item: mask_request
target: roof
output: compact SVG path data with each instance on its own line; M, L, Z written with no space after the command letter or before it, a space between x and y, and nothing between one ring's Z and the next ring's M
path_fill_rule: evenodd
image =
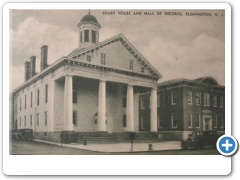
M15 89L14 92L16 92L34 82L39 78L41 78L43 77L51 71L62 65L65 61L76 61L76 60L72 58L75 57L79 55L87 53L95 49L100 48L113 42L120 40L126 47L134 56L135 57L142 62L144 62L151 71L154 72L156 77L161 78L162 76L148 61L129 41L121 34L120 34L113 37L96 44L93 45L86 48L77 48L72 51L68 56L64 57L62 57L50 65L42 71L36 74L31 78ZM125 70L117 70L120 72L128 72L128 71L124 69ZM77 63L83 64L87 64L87 62L79 62ZM95 65L92 63L91 63L88 65L99 66L101 65ZM103 67L106 68L111 68L113 67L105 66ZM131 70L131 73L138 74L137 72L132 72Z
M77 25L80 26L82 25L80 24L89 24L89 23L97 25L100 29L101 27L101 26L98 22L95 16L94 16L89 13L89 14L86 15L82 17L79 24Z
M135 47L131 44L123 34L120 34L105 40L101 42L95 44L86 48L77 48L70 53L67 57L72 58L85 53L92 51L92 50L100 48L104 46L105 45L109 44L118 40L122 41L122 42L126 47L134 56L134 57L138 59L142 62L146 64L148 68L155 73L160 79L162 76L149 62Z
M214 85L219 85L219 83L213 78L209 76L208 77L204 77L196 79L194 80L200 82L201 82L205 84Z
M212 77L208 76L204 77L203 77L196 79L191 80L187 79L182 79L184 78L179 79L175 79L159 83L158 82L158 86L162 86L174 84L184 82L196 84L196 83L200 84L199 83L201 84L213 86L223 87L225 86L220 86L218 82Z

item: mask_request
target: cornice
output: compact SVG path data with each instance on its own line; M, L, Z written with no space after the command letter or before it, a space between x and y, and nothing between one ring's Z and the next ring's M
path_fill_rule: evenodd
M177 80L172 80L168 82L159 83L158 85L159 89L170 89L180 87L187 87L196 88L200 88L204 89L207 88L211 91L215 91L222 92L226 89L225 88L224 86L210 85L197 81L192 80L180 79L175 79Z
M76 61L78 60L71 58L63 57L56 62L53 65L49 66L41 72L37 74L24 83L13 91L14 94L29 86L39 80L43 78L50 73L54 72L56 69L62 66L68 65L71 66L78 66L85 67L89 68L96 69L107 72L107 71L114 72L120 74L124 74L130 76L134 76L149 79L158 80L158 76L154 75L148 75L132 71L123 69L115 68L115 67L98 64L86 62L87 61Z

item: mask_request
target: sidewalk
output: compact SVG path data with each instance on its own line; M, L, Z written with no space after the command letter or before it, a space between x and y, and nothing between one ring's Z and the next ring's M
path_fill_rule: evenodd
M131 143L129 142L124 142L120 143L102 144L93 143L89 143L86 145L85 145L78 143L66 144L62 144L63 147L68 147L78 149L94 151L101 152L130 152L131 148ZM181 142L179 141L168 141L166 142L155 142L151 143L152 145L152 150L150 151L172 150L177 150L181 149ZM149 143L134 142L133 145L133 152L142 152L149 151ZM48 141L38 140L34 139L34 141L40 142L61 146L61 143L50 142Z

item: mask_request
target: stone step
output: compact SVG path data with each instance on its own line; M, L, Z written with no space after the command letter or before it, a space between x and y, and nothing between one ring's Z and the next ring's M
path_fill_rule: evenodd
M113 133L101 132L77 132L73 135L76 137L76 141L72 141L72 142L76 142L83 143L83 142L86 137L87 142L98 143L111 143L126 142L130 142L130 133L126 132ZM157 133L141 132L136 132L135 135L135 140L133 141L140 142L155 142L159 141Z

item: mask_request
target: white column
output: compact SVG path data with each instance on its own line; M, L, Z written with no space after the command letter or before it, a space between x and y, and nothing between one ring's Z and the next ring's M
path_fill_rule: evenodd
M92 31L93 30L89 29L89 42L92 43Z
M82 43L86 42L85 41L85 29L82 29L82 36L83 40L82 38Z
M96 35L96 43L100 42L99 41L99 30L97 30Z
M127 105L126 109L127 123L127 130L131 132L135 131L134 130L134 102L133 87L132 85L128 85L127 90Z
M98 122L97 120L98 127L98 131L106 131L106 82L102 80L100 80L99 85L99 89L98 106Z
M64 95L64 130L68 131L72 131L73 130L72 119L73 108L71 107L73 107L72 100L72 90L73 92L72 85L73 87L72 80L72 76L68 75L66 75L65 78Z
M157 132L157 89L153 88L152 87L151 93L151 97L150 101L151 105L150 116L151 120L150 121L150 131L153 132Z

